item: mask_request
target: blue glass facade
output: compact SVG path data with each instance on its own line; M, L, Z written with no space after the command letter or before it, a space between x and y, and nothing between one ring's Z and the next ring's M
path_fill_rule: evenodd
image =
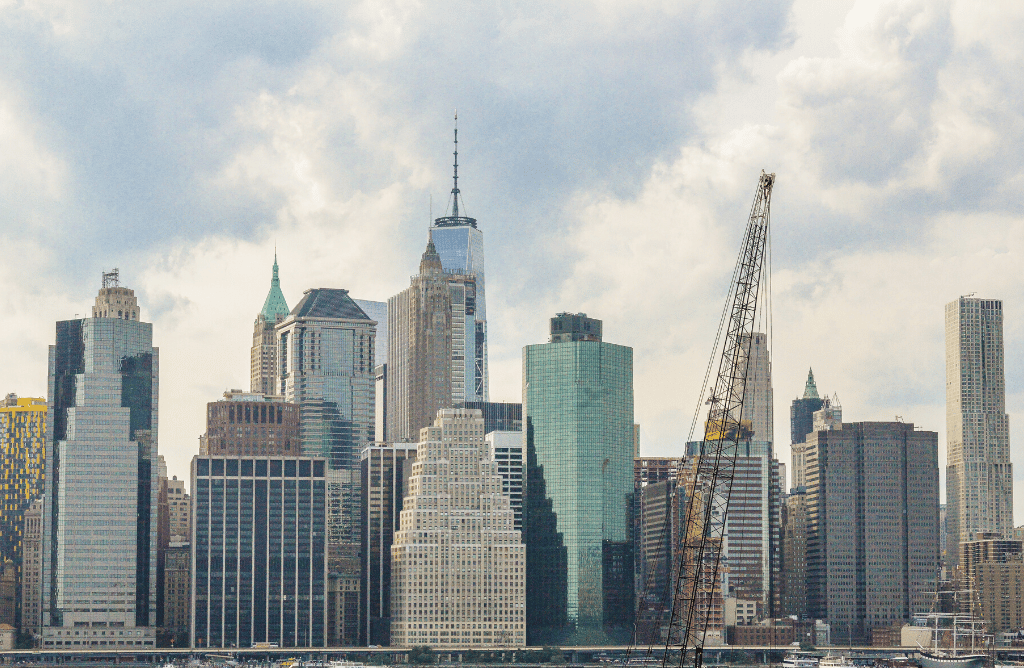
M523 412L526 426L527 476L524 519L527 549L527 614L528 644L616 644L630 641L634 603L631 523L633 484L633 387L632 348L585 339L524 347Z
M464 351L463 362L465 366L465 390L463 395L454 397L454 401L488 401L487 339L484 252L482 231L477 228L475 219L462 217L438 218L430 233L445 272L458 276L471 275L474 280L469 283L455 279L451 281L453 306L457 320L460 313L465 316L463 326L453 328L463 341L453 343L453 348Z
M280 647L324 646L326 606L326 461L319 458L243 458L195 457L192 466L193 514L192 559L194 570L192 601L193 609L192 642L194 647L249 647L258 642L277 643Z
M331 556L329 568L333 572L359 573L360 513L359 451L374 439L375 377L374 369L376 330L373 322L344 290L320 288L307 291L288 317L277 326L278 352L278 383L285 400L300 405L300 433L303 455L327 459L328 466L328 540Z

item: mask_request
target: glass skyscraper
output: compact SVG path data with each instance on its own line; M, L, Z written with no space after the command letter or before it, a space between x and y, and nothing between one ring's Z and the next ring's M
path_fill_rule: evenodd
M483 236L476 219L460 214L460 205L465 209L458 186L458 144L456 127L455 138L454 186L451 193L451 204L446 216L435 219L430 234L445 273L449 274L453 305L453 331L462 340L453 342L453 350L464 350L464 356L461 360L453 358L453 362L462 361L465 369L464 393L453 393L453 402L488 401L487 333L486 318L484 257ZM463 383L453 382L454 391Z
M195 504L195 520L192 540L195 575L192 599L194 613L191 635L193 647L249 647L258 642L275 643L282 647L321 647L325 645L326 583L325 557L326 501L325 460L318 458L272 457L195 457L192 464L192 487Z
M43 648L153 646L155 642L156 590L158 350L152 346L152 325L141 321L135 292L119 285L117 270L103 276L103 283L90 318L57 322L56 344L49 349L49 423L52 427L45 474L43 557Z
M524 520L527 548L527 644L625 644L631 637L634 604L631 524L633 484L633 372L631 348L601 341L601 322L579 314L560 314L551 321L551 342L523 348L523 410L526 434L527 481Z
M373 322L351 298L346 290L321 288L308 290L287 318L277 325L279 391L287 401L300 405L300 433L303 455L326 458L328 465L328 537L332 571L359 574L360 512L360 451L373 440L375 384L374 368L376 331Z

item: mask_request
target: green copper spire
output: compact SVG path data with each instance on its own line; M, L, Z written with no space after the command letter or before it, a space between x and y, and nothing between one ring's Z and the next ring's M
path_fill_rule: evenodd
M819 396L813 374L813 370L809 368L808 377L805 386L803 397L805 399L811 398L815 399L819 398Z
M275 322L279 316L283 317L288 315L290 311L280 287L279 273L279 269L275 250L271 287L266 298L261 314L269 322Z

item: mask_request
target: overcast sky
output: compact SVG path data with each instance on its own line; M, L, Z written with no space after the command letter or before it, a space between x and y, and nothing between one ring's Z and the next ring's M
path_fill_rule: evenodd
M772 212L774 390L777 453L788 462L789 406L813 366L822 393L838 393L847 421L903 419L940 434L940 470L945 467L944 304L965 293L1004 300L1007 396L1017 481L1024 481L1022 288L1024 284L1024 78L1024 3L1012 2L625 1L430 3L408 0L349 2L73 3L0 1L0 304L3 308L1 390L43 397L55 321L89 313L103 270L119 266L123 284L135 289L161 352L159 445L172 473L185 478L205 425L204 406L230 387L248 388L252 324L268 290L275 243L290 307L311 287L347 288L358 298L384 300L406 286L424 248L431 204L439 216L450 191L452 113L459 108L461 183L468 214L478 218L486 242L492 400L521 399L521 346L546 340L547 319L557 311L582 311L605 322L605 340L634 347L636 406L644 454L679 454L687 434L760 169L777 173ZM1024 523L1024 485L1017 483L1017 524Z

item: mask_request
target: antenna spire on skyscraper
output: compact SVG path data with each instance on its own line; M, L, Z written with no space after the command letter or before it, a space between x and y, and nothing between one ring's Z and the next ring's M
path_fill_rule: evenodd
M458 180L458 154L457 121L457 108L454 115L455 126L454 124L454 183L452 193L453 202L452 209L452 217L455 218L459 217L458 202L459 195Z

